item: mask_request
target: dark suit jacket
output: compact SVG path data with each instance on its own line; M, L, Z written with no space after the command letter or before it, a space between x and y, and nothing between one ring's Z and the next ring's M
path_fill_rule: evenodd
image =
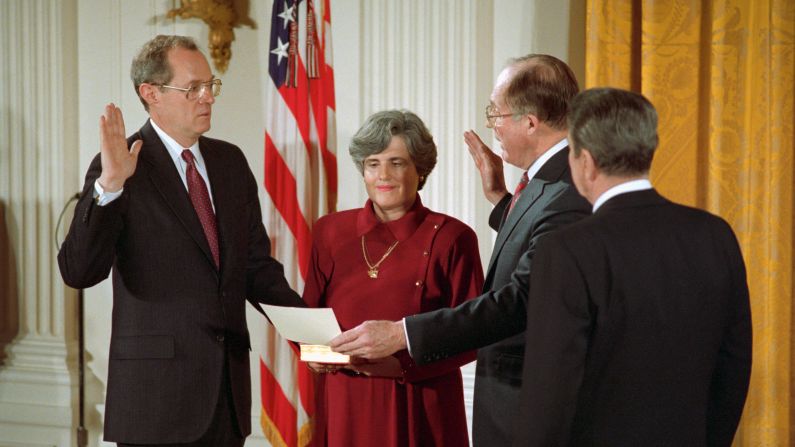
M105 421L105 440L129 443L175 443L195 440L207 430L217 404L225 361L228 365L235 410L242 435L250 433L250 406L249 337L246 323L245 300L299 306L303 303L287 284L281 264L270 257L270 244L262 222L256 182L240 149L223 141L201 137L198 144L205 160L218 222L220 254L220 271L216 268L202 228L172 159L149 122L128 139L128 145L140 138L143 142L135 173L125 182L123 195L106 206L98 207L93 199L94 183L102 171L99 155L91 162L72 225L57 258L65 283L76 288L89 288L113 273L113 309Z
M512 427L510 415L518 411L524 348L523 332L526 322L526 304L529 275L538 241L554 230L590 214L590 205L577 192L572 183L568 163L568 149L564 149L548 160L523 191L510 214L506 215L511 196L504 198L493 210L489 223L498 232L487 273L482 296L452 309L443 309L406 318L406 325L411 352L416 361L425 363L441 359L472 349L481 348L478 353L474 399L473 432L473 444L485 446L510 444Z
M527 316L527 342L520 418L517 424L516 446L730 446L742 411L748 387L751 364L751 320L744 265L735 236L726 221L703 211L671 203L652 190L624 193L608 200L593 216L547 237L539 246L531 277Z

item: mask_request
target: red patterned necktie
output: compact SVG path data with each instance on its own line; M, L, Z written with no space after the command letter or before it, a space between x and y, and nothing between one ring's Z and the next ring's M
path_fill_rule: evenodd
M219 250L217 226L215 217L206 184L200 175L195 165L195 159L193 153L187 149L180 154L187 164L186 176L189 196L203 228L207 240L209 244L216 267L220 266Z
M524 172L519 182L516 187L510 204L508 213L510 213L519 197L529 182L529 178L528 177L527 172Z

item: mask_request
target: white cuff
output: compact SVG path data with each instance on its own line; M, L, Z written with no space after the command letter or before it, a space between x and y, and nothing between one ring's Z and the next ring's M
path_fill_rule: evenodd
M96 201L98 206L104 206L110 203L115 200L122 195L123 188L116 192L105 192L104 189L96 179L94 186L95 193L94 198Z
M406 319L404 318L402 319L404 334L405 338L408 352L409 352L409 354L413 359L413 356L411 350L406 323Z

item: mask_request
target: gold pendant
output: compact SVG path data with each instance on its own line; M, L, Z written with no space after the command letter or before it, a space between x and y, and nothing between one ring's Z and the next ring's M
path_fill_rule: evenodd
M368 269L368 276L372 279L377 279L378 275L378 269L376 268L372 268Z

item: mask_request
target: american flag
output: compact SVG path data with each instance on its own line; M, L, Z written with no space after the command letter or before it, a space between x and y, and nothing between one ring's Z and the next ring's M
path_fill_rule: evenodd
M273 0L267 86L269 85L265 139L265 187L272 202L267 222L275 257L284 264L286 276L292 287L299 292L303 289L311 248L311 228L318 216L335 211L337 196L336 146L334 84L331 50L330 0ZM272 446L304 446L310 442L312 433L313 401L312 377L305 365L300 364L295 348L277 335L273 327L268 327L260 364L261 378L262 428Z

